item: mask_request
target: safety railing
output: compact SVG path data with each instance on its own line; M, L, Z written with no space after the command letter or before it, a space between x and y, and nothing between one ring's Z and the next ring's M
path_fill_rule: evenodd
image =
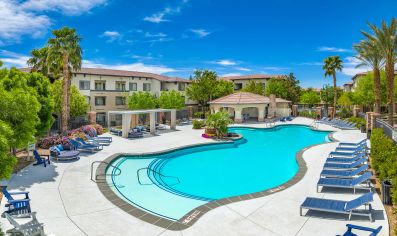
M113 165L105 161L95 161L91 163L91 171L90 175L91 177L91 181L96 182L97 182L99 176L105 176L103 177L112 176L117 176L121 175L121 169L116 166ZM117 173L113 173L113 170L112 173L110 174L103 173L99 174L98 175L95 171L95 178L94 175L94 165L99 163L100 164L106 164L111 167L117 170Z
M148 183L143 183L140 178L140 172L146 170L148 177L150 173L151 172L158 175L158 176L166 178L173 178L177 180L177 182L173 184L167 184L168 186L172 186L180 183L180 181L178 177L172 176L167 176L160 173L148 167L144 167L137 170L137 179L139 184L142 185L150 185L154 184L153 180L149 177L149 178L151 181L151 183L147 184Z

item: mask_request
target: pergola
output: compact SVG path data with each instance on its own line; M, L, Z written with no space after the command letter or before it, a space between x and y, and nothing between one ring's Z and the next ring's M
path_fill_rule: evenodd
M156 113L161 112L169 112L171 113L170 128L173 130L177 129L176 128L176 109L150 109L146 110L133 110L113 111L109 111L108 114L108 128L110 128L110 115L122 115L122 137L128 137L128 133L131 127L131 116L134 115L145 114L149 114L150 116L150 133L154 135L156 130Z
M240 123L244 120L243 117L243 110L253 108L257 111L257 118L259 122L264 121L266 114L268 117L285 116L290 115L291 110L289 107L290 101L275 97L273 94L268 97L259 95L247 92L237 92L232 94L225 96L209 102L212 112L217 112L222 109L227 109L230 115L234 115L235 123Z

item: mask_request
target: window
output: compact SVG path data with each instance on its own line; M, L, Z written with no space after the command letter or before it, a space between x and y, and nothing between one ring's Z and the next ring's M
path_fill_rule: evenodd
M134 83L130 82L129 85L129 90L132 91L137 91L137 83Z
M106 90L106 82L104 81L95 81L95 90Z
M95 105L98 106L105 106L106 104L106 97L95 97Z
M166 83L164 82L163 81L160 85L160 90L162 91L166 91Z
M184 91L185 89L186 84L184 83L179 83L178 86L178 90L180 91Z
M149 83L143 83L143 91L151 91L151 84Z
M79 89L82 90L90 90L90 81L84 80L83 80L79 82Z
M126 103L126 98L125 97L117 96L115 101L116 105L125 105Z
M96 116L96 122L101 125L103 126L106 125L106 113L97 113Z
M116 82L116 90L121 91L126 91L126 83L124 82L118 82L120 81Z
M241 90L242 88L242 83L235 83L234 88L236 90Z

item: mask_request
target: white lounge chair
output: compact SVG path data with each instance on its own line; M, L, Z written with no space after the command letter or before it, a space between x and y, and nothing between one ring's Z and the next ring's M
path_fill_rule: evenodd
M22 235L27 236L33 236L38 235L43 236L45 235L43 225L42 223L39 223L36 217L36 212L33 212L26 215L32 218L33 219L25 223L19 224L12 216L7 213L5 213L5 215L8 220L14 227L14 229L8 230L6 232L12 235L16 233L22 233Z

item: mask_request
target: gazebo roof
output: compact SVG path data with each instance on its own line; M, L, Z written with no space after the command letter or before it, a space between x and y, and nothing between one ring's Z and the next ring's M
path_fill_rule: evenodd
M268 97L252 93L246 92L238 92L231 94L214 100L208 103L213 104L266 104L270 103L270 98ZM280 98L276 98L276 103L288 103L291 102Z

